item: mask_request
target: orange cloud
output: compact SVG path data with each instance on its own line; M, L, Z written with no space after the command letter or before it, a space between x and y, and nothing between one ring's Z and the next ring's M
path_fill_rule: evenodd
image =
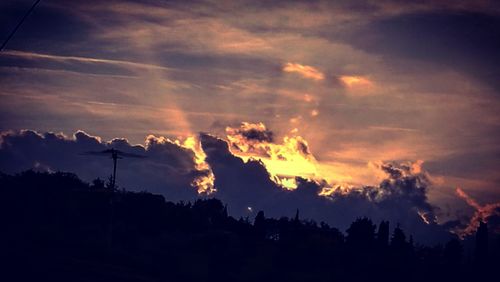
M297 188L297 184L295 180L297 176L305 178L312 179L318 176L317 163L313 155L310 153L307 142L300 136L285 136L281 143L275 143L271 132L269 132L263 123L249 123L243 122L239 128L226 127L227 139L230 144L230 149L232 154L239 157L245 161L252 159L260 160L265 166L270 175L272 181L287 189L293 189Z
M285 189L294 190L297 186L296 177L299 177L322 184L323 190L318 194L321 196L328 196L337 193L346 193L355 188L352 184L353 178L360 178L360 171L365 171L367 170L349 165L338 163L319 162L311 152L307 141L302 137L297 134L299 129L295 128L280 140L275 140L271 131L269 131L263 123L250 123L244 122L238 127L227 127L226 130L227 139L231 153L246 162L252 159L261 161L270 175L271 180Z
M475 209L475 211L468 224L465 228L461 229L453 230L457 235L463 238L464 236L472 234L476 231L479 226L479 221L487 222L492 215L500 216L500 202L491 204L481 205L474 199L465 193L461 188L457 187L456 190L456 194L466 202L467 204Z
M357 89L370 88L374 85L373 81L372 81L366 77L360 76L355 76L343 75L345 76L340 76L340 80L347 88L352 89Z
M181 143L178 140L177 143L181 146L188 149L192 150L194 154L195 168L200 171L207 171L207 174L199 177L195 178L191 184L192 186L197 188L199 194L211 194L217 191L216 190L214 184L215 180L215 176L212 171L210 166L206 161L206 155L201 146L199 139L192 136L190 136Z
M294 72L299 74L306 78L311 79L317 81L323 80L325 76L322 72L315 68L311 66L303 65L296 63L288 63L283 67L283 71L288 72Z

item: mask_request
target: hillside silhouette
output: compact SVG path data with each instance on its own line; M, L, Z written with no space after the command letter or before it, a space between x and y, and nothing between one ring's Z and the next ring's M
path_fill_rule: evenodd
M46 173L28 171L15 175L0 174L0 219L2 223L1 242L4 281L365 281L369 280L378 281L467 281L493 277L497 273L494 267L500 263L500 237L491 235L485 223L481 223L475 238L474 253L466 253L462 240L452 239L443 245L429 246L420 245L396 223L383 221L378 224L366 217L357 219L343 232L325 223L301 218L299 209L289 218L267 218L264 211L259 211L254 218L234 218L227 214L229 208L217 199L200 199L193 202L170 203L162 196L144 192L133 192L113 189L111 183L98 179L88 184L69 172Z

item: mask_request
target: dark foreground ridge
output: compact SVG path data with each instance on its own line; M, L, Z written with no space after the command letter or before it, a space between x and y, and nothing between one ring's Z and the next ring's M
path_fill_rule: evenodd
M164 197L144 192L113 191L103 181L95 180L91 185L82 181L75 175L68 173L41 173L29 171L13 176L0 173L0 218L2 226L0 242L4 281L266 281L474 281L494 277L498 273L494 267L500 265L499 237L488 234L487 225L483 223L477 231L474 252L465 252L462 241L454 239L443 245L431 246L419 246L398 226L391 230L388 222L382 222L377 226L368 218L357 219L344 233L323 223L318 225L313 221L300 219L299 210L293 218L270 219L259 211L255 219L243 218L238 220L227 215L227 208L217 199L198 200L193 203L174 203L165 201Z

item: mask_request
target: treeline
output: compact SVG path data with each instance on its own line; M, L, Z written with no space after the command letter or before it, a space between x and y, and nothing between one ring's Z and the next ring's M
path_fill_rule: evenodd
M476 236L477 246L473 256L465 256L461 240L453 239L443 245L425 246L415 244L411 236L398 226L390 230L389 222L384 221L376 225L368 218L358 218L344 233L328 224L301 219L298 210L293 218L267 219L263 211L258 212L255 218L235 218L228 216L227 207L217 199L201 199L191 203L169 203L161 196L143 192L116 191L98 179L89 184L70 173L43 173L27 171L15 176L0 174L0 197L1 243L5 281L219 281L376 281L467 280L485 278L496 273L494 266L500 262L498 247L490 247L486 223L481 225Z

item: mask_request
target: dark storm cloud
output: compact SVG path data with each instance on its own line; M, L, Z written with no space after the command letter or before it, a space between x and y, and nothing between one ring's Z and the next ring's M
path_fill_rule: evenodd
M230 152L226 141L202 133L200 139L203 149L207 156L207 161L211 166L215 176L215 185L218 190L216 197L227 203L236 215L243 215L248 207L271 206L275 199L281 192L279 188L270 180L268 172L260 162L256 161L243 162L240 158L233 156Z
M75 172L84 179L88 181L98 177L105 179L110 175L112 167L111 159L105 157L80 155L88 151L100 151L111 148L146 156L146 159L124 159L118 161L117 184L125 186L129 189L146 190L163 194L170 200L191 199L196 196L196 189L191 186L192 181L197 177L205 175L207 171L200 171L195 168L194 155L193 151L179 146L167 140L150 136L146 139L146 146L132 145L125 139L114 139L108 142L104 142L97 138L80 131L71 138L58 134L50 133L41 134L29 130L18 132L4 132L1 136L0 159L0 171L7 173L14 173L29 169L35 169L53 171L64 171Z
M364 187L345 193L339 191L326 196L317 196L326 183L318 183L301 178L297 178L298 188L292 191L283 189L271 181L263 163L256 161L244 162L230 153L226 141L202 133L201 138L202 146L207 155L207 161L210 165L215 175L216 197L221 199L229 205L231 213L240 216L254 216L254 212L261 210L274 217L292 216L297 207L303 217L327 222L344 229L357 217L368 216L377 222L381 220L389 220L394 224L399 223L416 237L421 242L433 242L445 239L449 234L444 228L436 223L435 214L436 208L429 204L427 197L427 189L430 184L424 173L411 173L410 167L403 165L385 164L381 168L388 173L388 178L376 187Z
M435 65L455 69L486 83L497 90L500 90L500 85L497 75L500 71L500 57L498 53L500 46L500 16L487 14L466 12L433 11L435 12L405 14L376 20L355 30L351 30L341 36L349 43L370 53L378 53L388 57L400 57L420 61L427 61Z

